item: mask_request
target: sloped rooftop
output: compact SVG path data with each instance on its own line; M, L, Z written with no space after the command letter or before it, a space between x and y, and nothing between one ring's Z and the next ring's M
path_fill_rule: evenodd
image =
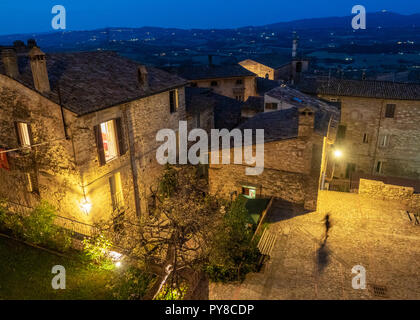
M339 96L361 97L383 99L410 100L420 100L420 84L412 83L401 83L385 81L367 80L351 80L331 78L332 79L322 78L307 78L300 83L298 87L301 91L312 94L319 94Z
M65 108L77 114L82 115L165 91L185 85L187 81L177 76L152 67L146 67L149 79L149 88L147 92L138 82L137 71L140 64L109 51L100 52L59 53L46 55L48 74L52 92L41 94L58 104L58 84L60 88L62 104ZM28 56L19 56L19 63L20 76L16 80L35 91ZM0 73L4 74L4 67L0 60Z
M239 65L211 65L208 64L204 65L192 65L176 67L169 67L164 69L167 71L179 75L179 76L189 80L202 80L209 79L230 78L252 76L256 76L254 73L246 69Z

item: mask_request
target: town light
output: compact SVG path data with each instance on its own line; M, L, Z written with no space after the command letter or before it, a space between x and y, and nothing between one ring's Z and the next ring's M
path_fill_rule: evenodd
M335 158L341 158L343 154L342 151L338 150L335 150L334 153Z
M84 199L80 204L80 208L87 216L90 212L92 207L92 204L86 199Z

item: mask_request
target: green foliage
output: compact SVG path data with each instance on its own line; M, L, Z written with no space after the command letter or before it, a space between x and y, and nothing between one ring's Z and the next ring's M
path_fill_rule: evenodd
M172 288L168 285L164 285L157 296L156 296L155 300L183 300L184 297L188 290L188 287L185 285L181 286L178 288Z
M46 201L43 201L26 215L17 214L8 212L5 204L0 204L0 222L4 227L12 232L14 236L21 239L37 245L45 246L55 250L64 251L68 250L71 245L71 233L54 225L55 208Z
M114 265L109 257L108 252L112 245L111 241L105 237L104 233L102 233L90 238L85 238L83 241L83 252L86 258L96 264L101 266L105 269L113 269Z
M178 183L178 179L176 170L168 164L166 164L164 172L162 178L160 179L159 186L159 195L163 197L163 198L167 198L171 197L174 193L177 187Z
M238 198L229 207L224 217L218 232L216 233L212 243L212 248L209 257L209 262L204 269L211 281L218 282L225 282L237 280L243 280L245 275L249 272L256 271L256 267L259 253L256 247L256 242L252 241L253 231L249 226L249 220L248 213L245 206L246 201L242 198Z
M112 290L114 298L118 300L139 300L143 298L153 285L156 277L151 274L144 271L138 268L133 267L129 267L126 270L119 272L120 270L116 271L115 275L108 284L107 287Z

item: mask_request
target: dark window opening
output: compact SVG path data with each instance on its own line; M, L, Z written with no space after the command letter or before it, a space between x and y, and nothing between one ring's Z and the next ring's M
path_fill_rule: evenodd
M177 112L178 108L178 90L172 90L169 92L170 100L170 113L174 113Z
M346 126L344 125L340 125L338 126L337 135L337 141L340 141L345 139L346 133Z
M297 62L296 65L296 72L298 73L302 72L302 62Z
M388 118L393 118L395 117L395 113L396 105L394 104L387 104L386 107L385 117Z
M243 79L237 79L236 81L236 85L242 85L243 83Z
M367 133L365 133L363 137L363 143L367 144L368 142L369 144L369 137Z
M218 86L218 84L219 86L218 81L211 81L211 86L214 87Z
M379 174L382 173L382 169L383 163L380 161L378 161L376 165L375 172Z

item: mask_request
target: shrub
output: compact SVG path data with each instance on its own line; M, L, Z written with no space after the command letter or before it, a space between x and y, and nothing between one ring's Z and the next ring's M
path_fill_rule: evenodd
M242 198L239 198L231 203L224 217L220 227L212 242L212 246L209 257L209 262L205 265L204 270L212 282L227 282L237 280L243 280L246 274L257 270L257 262L259 255L258 249L256 247L256 241L252 241L253 229L248 227L249 223L248 213L245 206L246 201Z
M114 265L111 260L108 253L113 243L108 239L107 239L103 233L102 233L90 238L85 238L83 241L83 252L86 258L96 264L101 266L105 269L113 269Z

